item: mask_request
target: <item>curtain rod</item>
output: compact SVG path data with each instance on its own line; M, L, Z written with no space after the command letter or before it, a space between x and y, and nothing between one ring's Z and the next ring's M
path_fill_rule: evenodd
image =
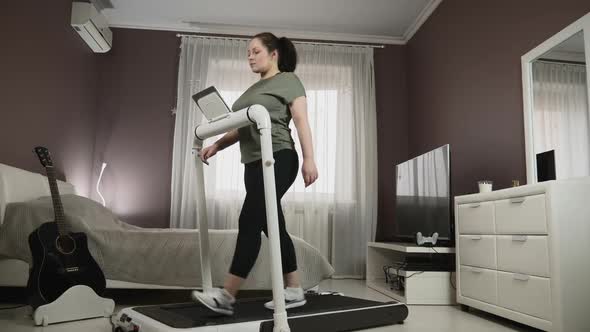
M586 63L585 62L571 61L565 60L551 59L545 58L541 58L536 61L554 63L567 64L580 65L584 65L585 67Z
M292 40L294 44L298 44L321 45L339 46L350 47L358 47L379 48L384 48L384 45L362 44L339 43L337 42L316 42L304 41ZM222 39L239 40L248 41L252 38L234 37L210 36L208 35L184 34L178 34L175 36L180 37L200 38L205 39Z

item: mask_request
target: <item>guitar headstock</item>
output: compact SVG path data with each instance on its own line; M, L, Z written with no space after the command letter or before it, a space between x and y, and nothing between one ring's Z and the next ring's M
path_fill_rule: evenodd
M34 148L34 151L37 155L41 163L44 167L53 167L53 163L48 149L44 147L40 146Z

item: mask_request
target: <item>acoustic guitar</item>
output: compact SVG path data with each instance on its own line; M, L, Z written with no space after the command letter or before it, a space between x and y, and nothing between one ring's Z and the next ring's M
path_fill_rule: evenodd
M29 276L27 287L29 304L34 308L53 302L67 290L76 285L85 285L91 288L100 296L104 293L106 286L106 281L102 271L88 250L87 236L84 232L72 233L66 221L52 161L48 149L44 147L36 147L34 150L43 166L45 167L50 187L55 219L45 223L31 233L28 239L33 261Z

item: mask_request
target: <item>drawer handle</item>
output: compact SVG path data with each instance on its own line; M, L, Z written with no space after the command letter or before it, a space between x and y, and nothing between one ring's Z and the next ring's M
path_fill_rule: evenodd
M519 235L516 235L512 236L512 241L517 242L526 242L527 240L527 236L525 235L517 236Z
M481 206L481 204L479 203L474 203L476 204L472 204L471 203L470 208L476 208Z
M475 273L479 273L478 274L483 272L482 269L474 268L473 269L472 267L471 272Z
M528 281L530 277L527 275L516 273L512 275L515 280L524 281Z
M473 236L472 235L471 240L481 240L482 238L482 236Z
M517 198L512 198L508 201L510 201L510 203L514 204L523 203L526 199L526 197L515 197Z

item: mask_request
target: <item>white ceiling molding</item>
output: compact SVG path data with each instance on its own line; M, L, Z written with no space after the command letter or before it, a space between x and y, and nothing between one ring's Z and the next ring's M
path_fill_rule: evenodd
M418 16L413 23L408 29L404 35L403 39L404 39L405 43L409 42L414 35L427 20L430 16L440 4L443 0L431 0L428 4Z
M291 30L285 30L269 27L239 26L232 26L212 24L179 23L175 25L168 25L164 26L139 24L110 25L111 27L116 28L155 30L198 33L209 34L230 35L243 36L251 36L262 31L268 31L280 36L286 36L292 39L350 42L376 44L382 44L403 45L407 41L400 37L379 36L367 35L315 32Z
M251 36L262 31L269 31L280 36L286 36L293 39L359 43L376 44L403 45L407 43L427 20L434 11L440 4L443 0L429 0L428 2L408 27L402 36L398 36L363 34L310 31L295 29L287 29L270 26L252 25L224 24L200 22L180 19L178 22L169 22L151 23L148 21L135 21L130 19L110 24L111 27L118 28L155 30L222 35Z

